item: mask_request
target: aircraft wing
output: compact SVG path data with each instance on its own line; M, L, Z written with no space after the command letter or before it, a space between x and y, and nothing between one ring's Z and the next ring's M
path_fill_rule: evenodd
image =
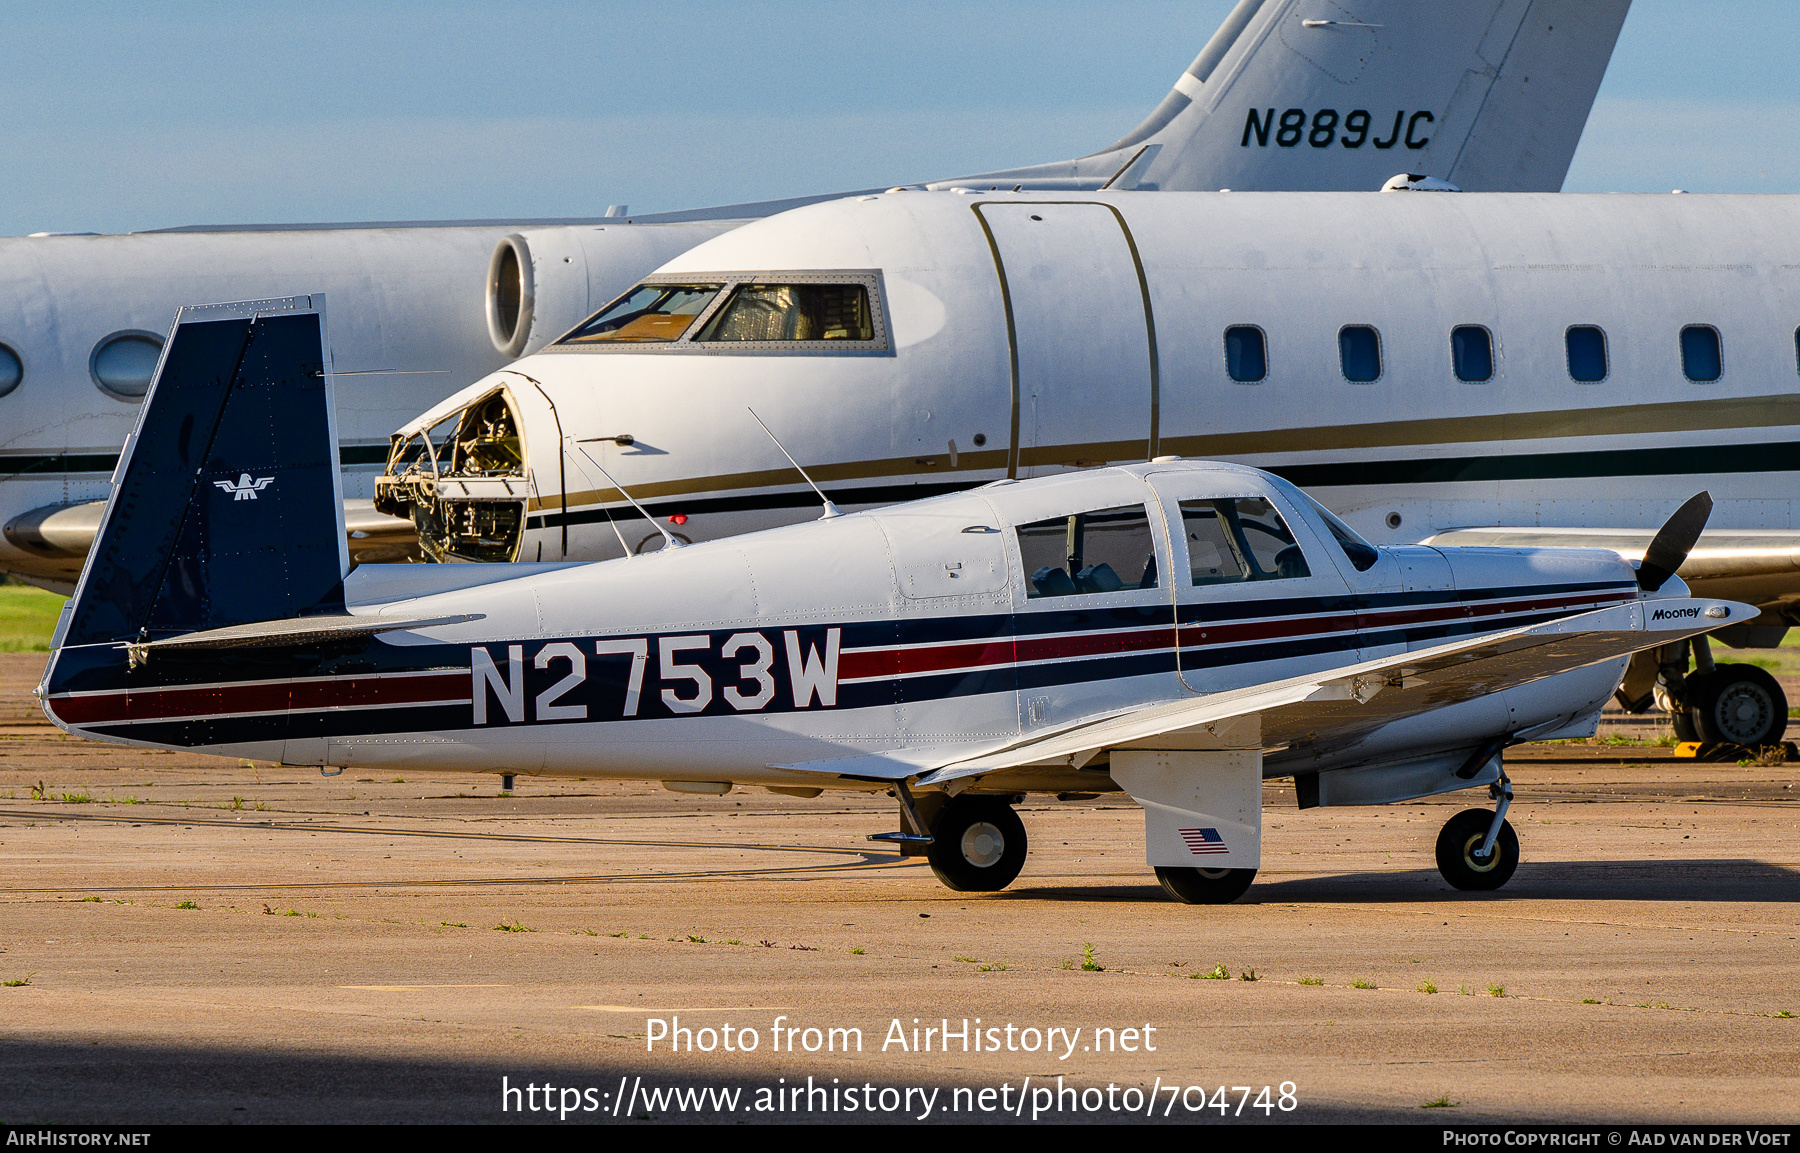
M1749 605L1691 598L1665 598L1602 609L1553 622L1490 634L1319 674L1159 704L1086 722L988 753L947 763L919 776L919 785L936 784L964 776L1032 765L1081 765L1103 750L1124 747L1169 747L1164 742L1234 719L1259 715L1264 748L1280 748L1299 741L1333 741L1356 737L1393 721L1705 632L1725 621L1749 619L1756 611ZM836 771L844 772L846 762L833 762Z
M1740 600L1764 607L1800 601L1800 530L1765 529L1751 530L1720 529L1702 532L1677 573L1697 595ZM1421 543L1446 546L1604 548L1632 561L1641 560L1656 529L1634 529L1529 527L1485 527L1458 529L1436 534ZM1723 638L1729 645L1738 643L1729 630Z

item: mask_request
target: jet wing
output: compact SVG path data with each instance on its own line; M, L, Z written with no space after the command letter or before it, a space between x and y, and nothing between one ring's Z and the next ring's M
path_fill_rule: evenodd
M1761 529L1745 530L1704 530L1677 573L1695 594L1741 600L1764 607L1785 601L1800 601L1800 530ZM1628 560L1641 560L1656 530L1642 529L1526 527L1482 527L1451 530L1431 537L1421 543L1442 546L1601 548L1613 551Z
M44 564L31 567L31 574L53 582L65 580L71 588L100 529L107 504L105 500L80 503L53 505L23 513L4 524L5 539L22 551L44 559ZM354 563L379 563L411 560L419 555L416 530L411 521L377 512L369 499L345 499L344 508L349 551Z
M1263 748L1281 748L1297 742L1329 742L1353 738L1397 720L1688 637L1757 614L1752 605L1690 598L1659 598L1599 610L1548 623L1499 632L1337 670L1127 710L1031 738L991 752L942 763L921 773L919 750L905 750L879 756L772 766L876 779L903 779L918 772L918 785L940 784L960 777L1034 765L1081 766L1105 749L1167 746L1166 742L1239 718L1260 716Z

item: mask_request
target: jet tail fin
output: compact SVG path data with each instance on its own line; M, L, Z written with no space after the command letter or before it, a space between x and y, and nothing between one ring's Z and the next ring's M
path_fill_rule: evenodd
M324 339L324 298L317 296L181 308L132 437L122 454L99 533L53 647L146 642L157 638L321 611L343 611L342 582L348 571L334 409Z
M1413 0L1241 0L1164 99L1137 128L1101 152L1075 160L935 182L933 188L960 186L1084 189L1374 191L1399 172L1441 177L1467 191L1560 191L1631 0L1470 0L1426 5Z

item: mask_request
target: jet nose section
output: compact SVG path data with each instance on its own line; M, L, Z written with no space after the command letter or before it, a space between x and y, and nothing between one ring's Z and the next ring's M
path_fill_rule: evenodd
M427 429L396 435L385 472L376 479L374 512L412 521L420 548L434 561L510 562L518 560L524 538L531 486L526 463L520 408L508 386L502 385Z

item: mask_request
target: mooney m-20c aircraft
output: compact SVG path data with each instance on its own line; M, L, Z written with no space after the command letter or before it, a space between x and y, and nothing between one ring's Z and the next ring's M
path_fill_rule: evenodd
M1719 633L1732 646L1774 646L1800 615L1800 375L1800 197L1427 193L964 193L900 191L807 207L750 225L690 251L556 342L448 399L399 432L376 505L416 521L423 546L440 559L597 559L662 543L620 494L621 485L670 529L696 541L803 519L813 498L745 408L752 408L841 506L867 507L985 484L1175 454L1252 463L1297 482L1375 541L1596 546L1639 557L1667 511L1703 487L1719 499L1712 526L1682 574L1696 591L1756 603L1762 612ZM1714 665L1702 641L1689 676L1687 645L1636 659L1620 695L1635 710L1660 699L1689 739L1762 747L1781 740L1788 708L1777 681L1750 663ZM1449 563L1417 559L1418 582L1452 588Z
M367 503L392 430L458 388L553 340L670 258L745 221L826 197L633 216L622 206L600 219L375 225L202 227L118 236L42 236L0 239L0 526L0 569L67 592L94 537L113 467L177 306L195 301L285 296L304 286L330 293L341 319L332 335L353 559L394 559L415 551L411 524L374 512ZM1375 189L1397 172L1428 173L1476 190L1560 189L1630 0L1242 0L1146 121L1111 145L1082 159L936 181L924 187L1211 189Z
M1677 511L1637 568L1607 550L1375 548L1285 480L1241 466L1168 460L988 485L977 490L799 525L589 564L348 565L320 300L184 309L123 462L95 550L59 625L40 694L49 717L70 732L111 741L310 764L660 779L674 791L722 794L741 784L814 797L827 788L893 790L902 828L876 837L923 856L951 888L991 892L1018 875L1027 843L1012 801L1030 791L1082 797L1122 789L1145 808L1147 858L1169 894L1188 902L1227 902L1246 890L1260 864L1262 779L1293 775L1302 806L1384 803L1487 784L1497 809L1468 809L1444 826L1436 850L1445 878L1465 890L1501 886L1519 861L1501 755L1511 742L1590 733L1629 653L1753 616L1750 605L1692 597L1674 576L1710 508L1704 493Z

